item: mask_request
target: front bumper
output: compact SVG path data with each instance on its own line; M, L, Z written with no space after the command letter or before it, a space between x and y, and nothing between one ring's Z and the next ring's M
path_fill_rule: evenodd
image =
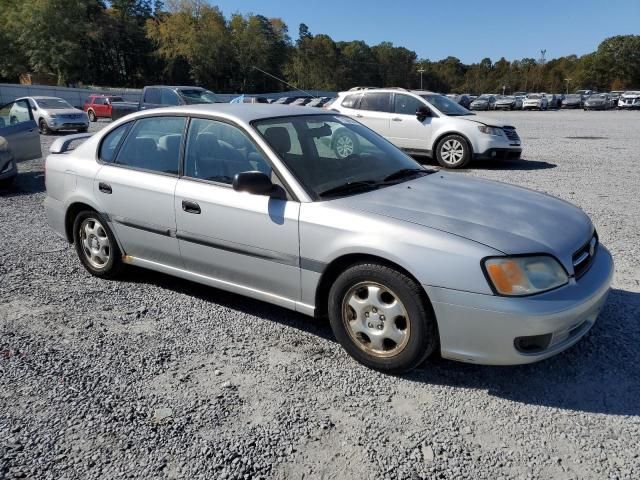
M490 160L494 159L499 160L515 160L520 159L522 152L522 147L510 147L506 148L502 147L503 148L491 148L482 153L474 154L474 160Z
M47 124L50 130L54 131L67 130L89 129L89 121L60 121L48 120Z
M506 297L479 294L436 287L424 286L431 300L438 323L442 357L472 363L492 365L510 365L532 363L552 356L574 345L589 331L606 301L613 275L613 262L610 253L601 245L589 270L578 281L572 278L568 285L547 293L522 298ZM516 348L515 343L517 338L539 336L551 334L551 341L545 349L531 353L524 353Z

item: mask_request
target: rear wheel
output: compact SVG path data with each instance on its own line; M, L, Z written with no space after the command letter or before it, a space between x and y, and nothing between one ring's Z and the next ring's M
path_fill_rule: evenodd
M92 110L88 110L88 117L91 122L95 122L97 121L97 117L94 111Z
M465 167L471 161L471 151L466 140L461 135L447 135L439 142L436 151L436 159L441 166L452 169Z
M77 254L84 267L93 275L102 278L113 278L119 274L123 267L120 252L114 236L103 217L98 212L88 210L80 212L74 220L73 233L73 238Z
M340 343L351 356L361 363L371 368L391 373L401 373L415 368L437 349L438 335L436 321L422 288L412 279L403 273L390 267L375 263L362 263L350 267L338 277L331 288L329 296L329 316L333 332Z

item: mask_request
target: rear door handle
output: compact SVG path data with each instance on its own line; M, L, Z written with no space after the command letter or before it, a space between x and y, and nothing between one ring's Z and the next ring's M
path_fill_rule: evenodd
M392 117L392 121L394 121L398 122L402 121L402 119L397 117L393 118Z
M199 204L195 202L187 200L183 200L182 203L182 209L187 213L196 214L200 214L201 210Z
M362 114L357 113L356 112L355 117L359 118L362 118L363 115Z
M106 194L112 194L112 188L109 184L101 182L99 184L99 191Z

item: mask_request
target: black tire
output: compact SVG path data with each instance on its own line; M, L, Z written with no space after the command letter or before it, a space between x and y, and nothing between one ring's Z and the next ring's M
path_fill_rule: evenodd
M335 336L350 356L367 367L393 374L399 374L415 368L438 349L439 338L436 320L429 302L421 286L408 276L388 266L376 263L359 263L350 267L340 274L330 289L328 307L330 323ZM346 305L353 292L365 284L376 285L386 290L382 296L392 291L396 298L390 297L393 301L390 305L399 300L408 318L403 320L403 316L398 316L391 320L395 328L402 329L397 325L399 320L404 327L405 335L402 345L390 346L391 350L377 354L368 351L367 337L354 338L354 332L347 326L347 322L358 322L357 313L353 320L347 320L346 315L352 315L356 312ZM379 313L370 313L372 321L381 322L377 325L388 325L388 320ZM369 331L372 337L379 334L373 326ZM363 324L370 321L361 316ZM380 334L383 338L385 331L381 330Z
M454 134L450 134L442 138L438 143L436 149L436 159L442 167L452 169L457 169L466 167L471 160L472 152L467 140L462 136ZM461 155L450 153L451 157L447 155L453 147L454 145L457 152L461 150ZM448 149L448 145L452 147ZM452 157L452 161L448 159Z
M358 138L351 132L348 129L342 128L336 131L332 139L332 149L338 158L343 159L353 155L357 155L360 151L360 146Z
M86 133L88 131L88 127L85 127L78 129L78 133Z
M52 133L48 126L46 122L43 118L40 118L38 124L40 134L44 135L48 135Z
M117 277L121 272L124 266L122 262L122 256L115 238L106 221L99 213L91 210L80 211L74 220L73 229L73 239L77 255L87 271L96 277L108 279ZM101 265L96 265L93 261L88 258L91 250L85 249L84 240L80 230L84 228L85 224L91 227L92 220L94 228L98 224L100 228L96 229L96 240L108 238L108 260ZM87 237L88 244L93 240ZM100 252L104 253L101 247ZM104 235L100 235L101 230Z
M89 118L90 122L97 122L98 119L94 111L90 109L87 113Z
M6 189L12 186L16 179L17 175L13 175L13 176L2 179L0 179L0 189Z

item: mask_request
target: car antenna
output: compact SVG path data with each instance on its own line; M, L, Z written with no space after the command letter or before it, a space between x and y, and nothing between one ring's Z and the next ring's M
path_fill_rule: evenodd
M315 98L314 99L320 98L308 92L294 86L283 80L255 66L252 66L252 68L281 82L293 89L300 91L311 97Z

